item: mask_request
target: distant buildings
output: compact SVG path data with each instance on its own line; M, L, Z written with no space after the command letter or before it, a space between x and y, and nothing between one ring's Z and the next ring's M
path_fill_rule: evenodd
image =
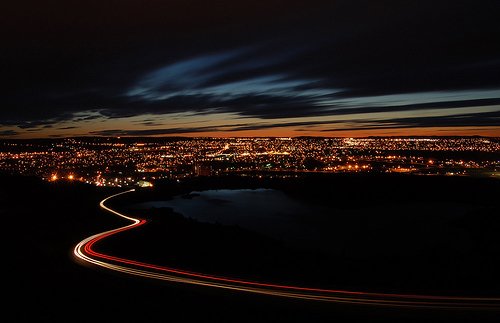
M142 188L152 187L154 185L151 182L142 180L138 182L137 181L137 186L138 186Z
M141 186L148 187L157 180L168 179L179 180L195 176L211 176L237 173L243 175L250 173L261 172L271 175L302 172L355 173L363 172L380 173L409 173L415 175L427 175L494 176L500 172L500 138L464 137L451 137L399 138L395 137L379 138L322 138L310 137L288 138L238 138L119 138L66 138L40 141L34 140L0 140L0 172L38 176L48 181L66 180L91 184L98 186L123 187Z
M210 164L206 163L199 162L194 164L194 172L196 176L211 176L212 174L212 168Z

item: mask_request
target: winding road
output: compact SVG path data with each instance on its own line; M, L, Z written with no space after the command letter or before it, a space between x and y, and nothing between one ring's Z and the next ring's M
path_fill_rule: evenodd
M85 262L114 271L151 279L219 288L270 295L302 299L341 303L377 305L382 306L409 307L460 308L489 309L500 309L500 298L488 297L471 297L405 294L379 293L356 291L324 289L285 285L271 284L240 279L216 276L208 274L193 272L141 262L98 252L92 249L97 242L124 231L133 229L145 224L147 220L134 218L121 213L106 206L106 201L123 194L130 194L136 190L132 189L107 197L100 202L100 207L108 212L132 222L125 226L93 235L83 240L74 247L74 255Z

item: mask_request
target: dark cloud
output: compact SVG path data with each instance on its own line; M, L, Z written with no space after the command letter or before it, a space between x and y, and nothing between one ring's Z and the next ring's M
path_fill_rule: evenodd
M13 130L0 130L0 136L13 136L18 134L19 133Z
M10 4L4 11L0 27L3 43L0 58L2 66L0 125L30 129L50 126L65 121L81 121L94 122L100 119L181 112L205 113L230 112L239 115L266 119L379 112L419 111L430 108L471 107L499 104L500 97L476 98L413 104L346 104L339 100L355 100L366 96L441 91L500 90L500 23L500 1L384 1L350 0L296 2L271 0L266 2L250 1L138 1L124 0L117 4L113 2L87 1L81 3L54 1ZM320 100L332 100L329 106L318 104ZM464 118L464 122L478 123L473 119ZM406 123L411 128L417 121Z
M427 116L417 117L395 118L380 120L372 120L370 125L360 120L353 122L359 125L347 128L335 128L322 130L326 132L352 130L363 130L386 129L404 128L437 127L496 127L500 126L500 111L489 112L467 113L449 116Z
M395 118L383 121L379 120L378 123L382 124L387 123L393 123L398 124L404 127L451 127L474 126L500 126L500 111L496 111L492 112L468 113L449 116L416 117L400 118Z
M75 129L79 127L73 126L67 126L65 127L61 127L57 129L64 130Z
M240 127L247 126L247 124L235 124L231 125L210 126L192 127L178 127L159 129L141 129L137 130L117 129L109 129L89 132L93 135L106 136L138 136L161 135L167 135L179 133L187 133L223 131L229 131L236 127Z
M32 129L41 127L42 128L49 128L53 127L52 123L56 123L63 120L64 119L54 119L52 120L43 120L27 121L10 123L6 123L6 125L16 125L21 129Z
M161 135L165 135L187 133L206 132L217 131L221 130L217 127L186 127L184 128L179 128L157 129L146 129L136 130L114 129L105 130L97 131L93 131L89 133L93 135L106 136L142 136Z
M152 121L146 121L144 122L139 123L146 126L157 126L162 124Z
M500 98L493 98L489 99L463 100L452 101L432 102L426 103L402 105L382 106L360 107L341 108L330 110L328 115L339 115L358 114L367 113L390 112L414 111L433 109L445 109L456 108L473 107L494 106L498 105L500 110Z
M141 129L137 130L115 129L111 129L91 132L92 135L107 136L134 136L167 135L189 133L220 132L232 132L258 130L292 127L304 127L299 131L311 131L306 127L317 126L332 125L337 124L341 127L320 130L324 132L330 132L352 130L373 130L427 127L451 127L476 126L483 127L500 126L500 111L493 112L468 113L449 116L409 117L403 118L376 119L368 121L359 119L349 120L350 127L342 127L347 121L339 120L311 121L302 121L278 123L231 124L227 125L194 127L180 127L156 129Z
M287 122L276 124L256 124L234 127L227 130L228 131L234 131L255 130L261 130L275 128L279 128L292 127L303 126L307 127L309 126L324 125L342 123L342 121L334 121L331 120L327 121L303 121L291 122Z

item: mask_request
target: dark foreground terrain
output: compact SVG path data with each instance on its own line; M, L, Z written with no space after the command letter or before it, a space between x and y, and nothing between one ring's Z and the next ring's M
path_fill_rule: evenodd
M283 179L266 179L233 177L192 179L181 184L168 183L153 190L114 199L114 207L150 220L148 225L110 238L99 246L104 252L147 262L212 274L267 282L323 288L402 293L485 296L498 294L500 287L500 256L497 251L500 247L500 206L496 201L500 186L500 181L486 178L384 175L308 175L304 177ZM133 204L142 199L160 198L164 200L175 194L182 194L183 198L195 198L185 193L194 188L198 190L218 188L251 188L262 187L280 190L296 199L305 200L311 207L322 205L328 210L325 214L309 213L301 214L304 233L312 229L323 237L318 246L310 247L291 245L281 240L239 227L216 223L205 223L183 217L167 208L133 209Z
M213 289L143 280L96 269L76 263L72 255L73 246L87 236L124 224L121 220L99 210L98 201L117 191L76 184L61 183L53 184L45 183L33 178L2 176L0 180L0 215L3 221L4 247L4 292L3 321L54 321L74 322L78 321L147 322L157 321L270 322L300 321L305 322L497 322L500 311L448 310L390 308L321 303L239 293ZM498 205L494 199L498 194L498 181L464 182L442 182L432 179L436 182L408 186L394 191L429 194L429 190L419 191L424 187L433 187L431 197L439 201L458 198L475 213L464 213L440 226L454 232L454 237L465 237L476 244L472 247L462 246L453 255L430 254L430 261L436 261L437 266L446 266L448 270L459 269L448 263L451 256L456 256L463 260L476 249L480 257L497 252L499 220L494 210ZM263 183L242 182L234 178L218 182L208 181L183 184L173 189L167 182L155 192L145 192L135 195L138 200L149 194L163 194L170 189L172 193L213 186L228 188L246 186L262 187ZM345 186L336 193L353 191L361 186L374 193L371 200L357 199L352 203L370 203L380 199L384 190L373 181L357 178L342 178L337 183ZM288 194L299 194L301 198L314 199L325 198L316 194L306 194L303 188L319 179L305 179L298 186L288 185ZM496 254L487 259L474 259L487 269L489 264L495 266ZM454 192L466 191L461 195L447 194L445 187L454 188ZM413 195L401 193L397 200L403 204L405 196ZM238 229L219 229L228 235ZM495 285L484 292L494 295ZM174 221L189 227L181 217ZM169 248L183 248L182 242ZM271 187L281 185L276 183L265 183ZM128 243L125 236L120 248ZM442 192L443 196L434 196L435 192ZM486 278L491 279L494 275L487 274ZM138 250L129 250L131 255ZM488 250L477 250L481 246ZM247 239L242 235L238 235L243 240Z

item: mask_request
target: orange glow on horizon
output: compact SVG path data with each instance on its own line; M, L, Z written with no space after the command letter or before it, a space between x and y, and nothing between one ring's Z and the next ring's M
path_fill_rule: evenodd
M302 136L323 137L350 137L354 138L374 136L378 136L382 137L387 136L473 136L500 137L500 127L490 127L483 129L476 127L435 127L431 128L406 128L384 129L362 130L322 131L303 131L299 129L289 128L280 128L265 130L233 131L229 132L198 132L174 134L162 135L155 135L151 137L208 137L218 137L222 138L239 137L298 137Z
M382 137L387 136L470 136L500 137L500 126L484 127L432 127L410 128L374 129L345 130L327 131L332 128L320 127L316 127L309 129L311 130L297 127L277 127L273 128L254 130L228 131L186 132L173 133L149 135L131 135L121 134L116 136L108 135L111 137L212 137L217 138L240 137L296 137L305 136L328 137L349 137L356 138L361 137L378 136ZM50 129L38 132L35 137L32 133L24 132L10 138L26 139L45 138L53 137L58 138L82 136L99 137L99 135L92 134L93 128L80 128L62 133L56 133L57 130ZM128 129L129 124L124 122L122 129ZM131 129L131 131L140 130L144 129Z

